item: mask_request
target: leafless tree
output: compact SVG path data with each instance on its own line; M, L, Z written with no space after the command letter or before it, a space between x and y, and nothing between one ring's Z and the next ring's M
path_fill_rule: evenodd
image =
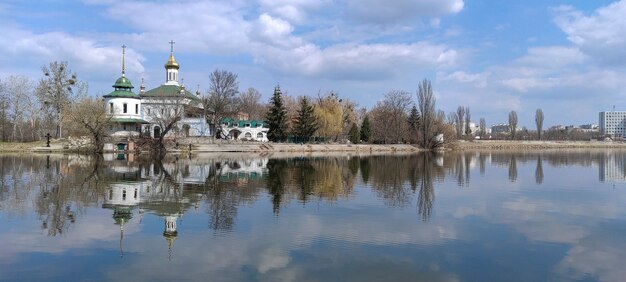
M463 135L464 125L463 127L465 116L465 107L459 105L456 111L456 123L457 139L461 139Z
M485 138L486 132L486 123L485 118L481 118L480 121L479 126L480 134L480 138L483 139Z
M518 122L518 119L516 111L511 111L509 114L509 119L508 117L509 123L509 127L512 139L515 139L516 135L517 126Z
M144 102L143 106L149 121L160 128L161 130L157 136L153 136L157 139L153 149L156 153L161 153L165 152L165 147L164 138L172 130L177 131L179 130L178 126L178 122L182 120L185 112L185 100L178 97L153 97L149 104ZM186 91L182 87L181 92Z
M465 123L464 121L465 127L465 134L467 138L467 139L471 139L472 136L470 122L471 124L471 115L469 107L466 107L465 110Z
M437 114L435 108L436 101L432 89L430 81L426 79L419 83L417 95L418 101L418 106L420 111L420 115L422 119L420 126L421 140L420 144L423 148L432 149L442 145L435 137L440 133L437 129ZM442 117L445 118L445 112Z
M384 143L399 143L408 135L408 125L406 121L408 117L407 113L412 103L409 92L394 90L387 93L384 99L378 103L371 111L372 133L373 140Z
M110 124L112 116L107 113L104 101L103 100L90 97L85 97L70 106L67 112L68 113L69 121L82 128L87 131L92 140L93 151L98 153L102 151L105 137L106 137L106 129Z
M209 76L210 87L208 91L207 96L203 98L204 108L210 113L207 113L207 117L215 127L214 133L221 132L221 121L226 117L235 113L236 107L236 97L239 92L239 82L237 81L238 75L229 71L216 69Z
M17 135L19 130L19 140L23 141L23 130L22 126L26 111L25 110L26 106L33 95L32 94L33 85L27 77L22 75L10 76L5 82L4 92L6 90L6 97L9 104L10 120L12 125L11 136L11 141L18 141Z
M267 111L267 107L259 102L262 96L260 92L252 87L247 90L243 92L239 93L238 104L239 111L246 113L250 119L263 119Z
M76 75L69 69L66 62L59 62L55 61L46 66L41 67L45 77L46 78L41 79L37 87L37 96L40 102L45 106L53 110L54 116L53 118L56 120L56 138L62 138L63 112L73 99L77 93L73 92L73 87L78 83Z
M543 124L544 118L544 114L541 108L539 108L536 110L535 119L537 130L538 136L538 140L541 140L542 134Z

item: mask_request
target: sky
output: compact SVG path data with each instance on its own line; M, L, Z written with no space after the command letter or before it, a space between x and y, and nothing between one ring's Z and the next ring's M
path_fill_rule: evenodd
M428 79L432 82L438 109L451 112L461 105L470 108L472 118L476 123L482 116L488 125L508 122L508 112L515 110L519 117L519 125L533 128L536 108L542 108L545 116L544 126L598 124L598 112L611 109L626 110L626 1L584 0L340 0L260 0L198 1L176 0L135 1L89 0L78 1L44 0L34 1L0 0L0 80L12 75L25 75L37 82L42 77L41 66L53 61L67 61L80 80L88 82L90 95L98 96L112 91L111 84L121 75L122 45L126 45L126 75L138 90L142 77L148 90L165 82L164 64L168 58L170 49L169 40L175 40L174 51L186 88L207 93L209 73L216 69L224 69L238 74L241 92L252 86L262 93L266 103L277 84L289 95L314 97L331 91L357 102L360 107L371 108L391 90L402 90L415 93L421 80Z

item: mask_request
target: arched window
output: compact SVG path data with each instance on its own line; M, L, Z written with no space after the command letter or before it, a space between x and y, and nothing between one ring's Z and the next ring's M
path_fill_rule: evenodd
M263 139L263 134L264 133L261 132L257 133L257 139Z
M252 138L252 134L250 132L246 132L244 136L246 137L244 138L251 139Z

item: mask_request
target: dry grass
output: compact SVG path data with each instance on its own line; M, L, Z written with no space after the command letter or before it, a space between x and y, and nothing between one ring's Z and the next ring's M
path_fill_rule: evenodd
M43 141L36 141L34 142L0 142L0 152L31 152L34 148L39 147L45 147L47 142ZM62 144L62 141L59 141L51 140L51 145L58 144Z

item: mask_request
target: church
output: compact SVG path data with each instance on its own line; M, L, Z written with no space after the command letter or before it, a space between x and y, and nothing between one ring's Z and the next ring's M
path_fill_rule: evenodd
M125 75L125 50L126 46L122 46L122 75L114 83L112 92L103 96L108 112L112 117L108 133L113 139L113 143L105 144L105 150L134 150L132 140L141 136L157 138L166 131L165 137L203 137L213 135L205 117L206 113L202 103L199 90L194 94L187 90L184 84L179 81L179 71L180 67L174 56L174 42L170 41L171 46L170 55L164 66L165 70L165 82L156 88L147 91L142 79L139 94L133 92L134 87L129 79Z

